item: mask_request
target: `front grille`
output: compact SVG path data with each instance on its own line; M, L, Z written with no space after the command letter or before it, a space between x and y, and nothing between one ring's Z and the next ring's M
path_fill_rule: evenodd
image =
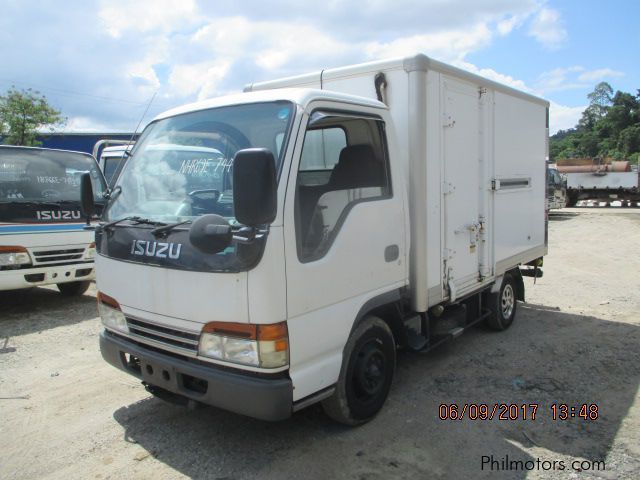
M84 248L77 248L75 249L34 251L33 255L35 259L35 264L51 264L55 263L58 264L76 261L82 259L84 252Z
M197 354L199 337L198 334L186 332L179 330L162 326L137 319L127 317L127 323L129 330L131 336L152 344L158 346L166 346L175 351L187 354L193 355Z

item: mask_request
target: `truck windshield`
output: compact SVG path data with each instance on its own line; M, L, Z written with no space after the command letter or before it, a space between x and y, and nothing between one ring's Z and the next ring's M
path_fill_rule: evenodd
M293 105L289 102L268 102L224 107L192 112L162 119L153 123L146 128L119 176L116 187L119 192L108 205L104 218L109 221L135 216L166 223L186 221L204 214L214 213L222 216L234 224L232 171L234 156L238 150L249 148L267 148L273 152L279 170L293 115Z
M561 186L563 182L561 177L557 170L553 168L549 168L547 174L548 172L547 178L548 186L554 188L558 186Z
M93 188L96 201L102 201L102 194L106 188L105 182L93 157L86 153L33 148L0 146L0 203L23 204L59 204L71 202L80 203L80 178L83 173L90 172L93 183Z
M108 151L105 149L101 156L101 164L105 178L110 186L114 186L116 178L116 174L121 163L126 160L125 148L116 147L112 150Z

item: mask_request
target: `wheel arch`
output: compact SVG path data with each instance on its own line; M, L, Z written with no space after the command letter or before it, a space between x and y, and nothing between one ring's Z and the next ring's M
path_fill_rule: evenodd
M373 297L364 303L359 310L355 318L349 334L349 338L367 316L374 316L378 317L388 325L392 333L397 344L403 344L404 330L402 320L398 308L403 298L403 290L397 288Z
M516 285L516 299L520 301L525 301L525 288L523 278L521 272L519 268L515 268L507 272L512 275L515 281Z

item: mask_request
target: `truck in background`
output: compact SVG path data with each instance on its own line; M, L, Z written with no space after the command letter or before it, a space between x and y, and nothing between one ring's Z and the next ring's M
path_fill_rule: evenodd
M127 141L119 140L103 139L95 143L92 154L97 161L110 189L114 187L117 177L130 153L134 145L132 140Z
M640 176L637 167L633 168L628 161L616 161L604 162L602 158L571 159L558 159L558 171L567 177L567 206L575 206L579 200L592 200L610 202L614 200L620 201L622 206L628 207L637 205L640 200Z
M247 87L247 93L187 105L160 115L146 127L116 183L96 232L98 305L104 328L99 341L104 360L141 380L149 391L168 400L185 403L200 402L261 419L278 420L319 401L330 417L352 426L372 419L385 403L394 375L397 347L424 351L456 337L480 321L497 331L509 328L525 295L522 275L538 275L542 256L547 253L545 160L548 135L548 102L436 61L419 54L412 57L329 70ZM92 212L91 184L83 181L83 210Z
M93 157L86 153L38 148L5 146L0 146L0 291L56 284L61 293L68 295L78 295L84 293L95 276L94 265L95 245L93 232L85 230L80 209L80 179L85 172L89 175L96 195L94 200L99 203L103 201L101 193L107 188L104 179Z
M567 179L563 175L559 173L556 164L547 164L547 206L548 210L565 208L568 202L567 195Z

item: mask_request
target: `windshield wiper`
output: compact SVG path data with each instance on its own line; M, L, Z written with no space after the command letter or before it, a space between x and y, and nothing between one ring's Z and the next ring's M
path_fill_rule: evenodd
M159 236L165 234L165 235L169 232L173 230L175 228L181 225L187 224L193 222L190 220L186 220L184 221L177 222L169 224L168 224L154 228L151 232L154 236Z
M99 226L100 230L105 230L110 228L122 222L127 221L133 222L135 224L147 224L156 226L161 225L167 225L163 222L150 220L151 219L147 219L137 216L128 216L130 217L125 217L121 219L110 222L104 224Z

